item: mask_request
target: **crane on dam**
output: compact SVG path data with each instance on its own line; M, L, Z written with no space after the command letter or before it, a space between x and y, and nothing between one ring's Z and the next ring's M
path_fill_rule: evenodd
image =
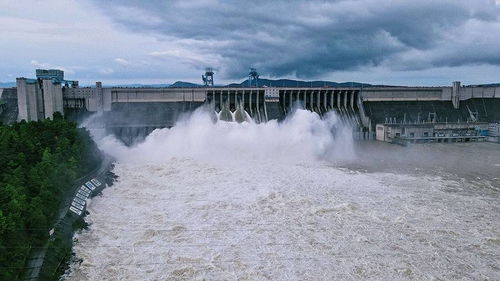
M202 79L205 87L213 87L214 85L213 79L214 73L213 69L209 67L205 69L205 75L202 75Z
M250 68L248 77L249 76L248 80L250 88L251 87L258 87L258 83L259 75L256 69L257 68Z

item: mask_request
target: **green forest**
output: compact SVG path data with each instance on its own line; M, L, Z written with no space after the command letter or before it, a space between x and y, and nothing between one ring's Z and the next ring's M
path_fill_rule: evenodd
M23 272L23 267L31 249L45 244L49 236L49 232L57 218L59 209L66 192L72 188L75 180L93 170L99 163L101 155L87 130L77 127L76 123L63 119L61 115L54 115L53 120L46 120L34 122L27 122L23 121L10 125L0 125L0 280L17 280Z

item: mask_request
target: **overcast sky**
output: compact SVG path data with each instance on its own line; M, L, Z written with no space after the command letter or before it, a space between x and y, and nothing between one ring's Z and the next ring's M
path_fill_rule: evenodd
M91 0L0 0L0 82L15 81L16 76L34 77L34 68L59 68L65 70L66 78L79 80L85 84L100 80L105 84L128 83L172 83L178 80L200 82L204 67L211 66L216 70L215 83L244 80L250 67L256 67L263 78L297 78L306 80L355 81L373 83L417 85L448 85L456 79L468 84L500 82L500 0L332 0L328 1L312 0L254 0L250 1L184 0L115 0L111 1Z

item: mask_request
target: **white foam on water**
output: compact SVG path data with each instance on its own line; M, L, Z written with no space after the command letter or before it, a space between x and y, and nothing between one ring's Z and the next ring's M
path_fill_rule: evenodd
M172 157L188 157L204 161L215 161L220 163L252 161L271 161L276 162L293 161L314 161L318 159L333 160L345 160L354 158L352 131L349 127L343 125L339 118L334 113L330 113L323 119L315 113L304 110L298 110L283 122L279 123L275 120L265 123L257 124L253 122L245 122L241 123L221 121L214 123L212 117L206 112L204 108L200 108L187 118L180 121L172 129L159 129L152 132L145 141L131 148L126 147L111 136L101 140L100 144L104 150L117 158L120 162L133 163L156 163L163 162Z
M264 124L212 122L209 115L199 111L170 129L156 130L142 143L128 149L109 137L100 140L101 147L119 159L114 171L119 177L114 185L105 189L102 196L94 198L87 208L90 227L75 236L75 260L65 278L69 280L416 280L499 279L498 263L500 240L499 199L496 193L474 194L449 191L460 190L461 182L435 177L418 177L385 173L364 173L338 168L336 161L356 161L349 129L343 127L333 114L322 120L315 113L299 110L283 123L269 122Z

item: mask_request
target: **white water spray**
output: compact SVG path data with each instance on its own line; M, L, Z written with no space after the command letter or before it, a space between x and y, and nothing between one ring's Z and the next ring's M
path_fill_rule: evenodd
M333 111L322 118L317 114L306 110L297 109L294 113L281 123L274 120L264 123L257 124L252 121L242 123L219 121L214 123L206 108L200 108L187 117L181 120L172 128L159 129L154 131L141 143L129 148L124 146L111 136L99 141L103 149L121 161L130 162L155 163L164 162L173 157L187 157L200 160L224 162L247 161L292 161L296 162L322 160L333 161L354 159L354 155L352 131L350 127L344 125Z

